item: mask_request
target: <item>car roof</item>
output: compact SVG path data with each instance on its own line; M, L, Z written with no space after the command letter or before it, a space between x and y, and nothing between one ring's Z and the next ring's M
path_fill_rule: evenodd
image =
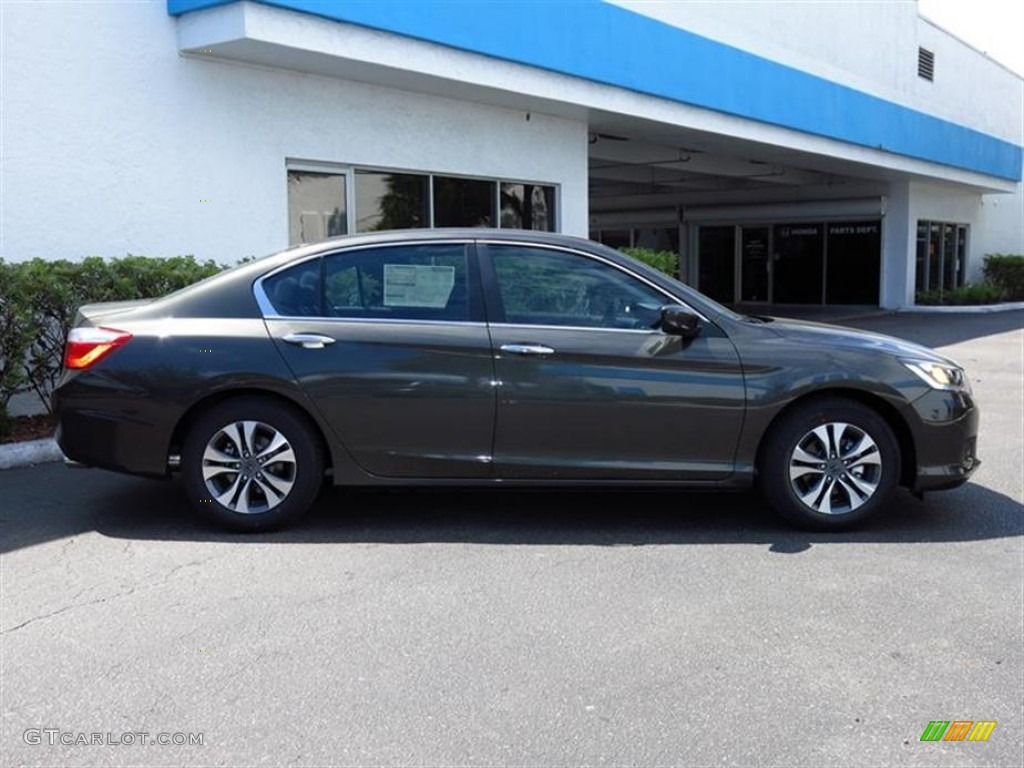
M559 244L567 246L593 246L594 242L580 237L544 231L508 229L459 227L453 228L407 229L344 235L327 239L313 244L296 246L280 253L287 253L290 258L329 252L341 247L378 244L407 240L432 241L457 239L462 240L499 240Z

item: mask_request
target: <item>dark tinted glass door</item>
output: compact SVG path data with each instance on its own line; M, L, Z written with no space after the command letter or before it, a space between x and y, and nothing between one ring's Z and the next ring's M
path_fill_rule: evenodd
M742 228L741 249L741 267L742 279L741 302L769 302L770 269L769 250L769 228L765 226Z
M503 477L587 479L715 479L730 474L744 410L744 386L738 357L730 341L710 324L690 343L651 328L667 298L644 283L608 264L578 254L530 247L488 245L482 271L489 283L488 312L493 305L497 322L491 322L499 395L494 454L496 472Z
M833 222L828 225L826 302L830 304L878 305L879 301L880 255L881 248L880 231L880 222L861 222Z
M773 285L773 299L774 303L822 304L823 274L823 225L818 223L808 224L779 225L774 228L773 250L774 254L773 263L774 276Z
M698 231L699 291L720 302L730 304L735 303L735 250L736 230L735 226L701 226Z

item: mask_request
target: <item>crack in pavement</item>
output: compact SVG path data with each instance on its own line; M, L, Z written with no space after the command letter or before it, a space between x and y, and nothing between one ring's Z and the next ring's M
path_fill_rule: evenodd
M93 600L82 603L73 603L42 615L30 618L23 622L7 629L0 631L0 636L10 634L38 622L58 616L74 609L93 606L130 596L138 591L155 588L166 584L177 572L190 567L198 567L224 556L219 554L204 559L192 561L174 566L164 574L162 579L152 583L133 586L126 590ZM85 589L77 593L76 597L89 589Z

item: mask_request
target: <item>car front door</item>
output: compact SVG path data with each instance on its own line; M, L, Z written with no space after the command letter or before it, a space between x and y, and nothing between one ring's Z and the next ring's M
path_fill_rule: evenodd
M733 470L735 451L745 409L744 383L739 359L733 344L713 323L703 320L700 335L690 340L655 329L662 305L680 302L622 267L591 254L539 246L494 242L480 245L499 392L494 453L495 470L498 477L541 479L712 480L726 478Z
M477 478L490 476L495 402L491 348L483 315L480 282L472 244L464 242L427 242L348 249L303 263L265 278L257 288L272 338L303 388L362 469L379 476Z

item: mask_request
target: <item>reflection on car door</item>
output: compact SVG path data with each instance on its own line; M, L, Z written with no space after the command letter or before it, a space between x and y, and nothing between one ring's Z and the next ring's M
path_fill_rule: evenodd
M482 311L478 272L470 244L434 242L345 250L265 278L262 289L277 314L266 318L275 343L308 395L356 460L369 473L394 477L489 477L495 407L491 350Z
M603 260L563 250L495 242L480 246L499 391L494 453L495 472L502 477L546 479L662 479L715 480L730 475L745 405L743 378L739 358L730 340L714 325L706 321L698 338L689 341L651 329L668 299L661 291Z

